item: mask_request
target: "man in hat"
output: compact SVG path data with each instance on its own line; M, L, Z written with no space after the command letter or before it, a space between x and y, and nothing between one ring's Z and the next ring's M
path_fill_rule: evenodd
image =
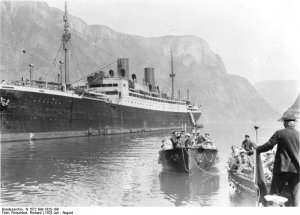
M211 147L214 147L214 143L212 139L210 138L210 134L209 133L205 133L206 144L210 144Z
M273 170L273 176L272 180L270 193L280 195L282 192L284 186L287 182L290 189L291 200L292 202L292 206L299 206L299 180L300 176L299 171L299 132L295 128L296 120L296 116L294 110L287 110L279 121L283 121L284 129L276 131L266 144L256 147L257 154L267 151L271 149L277 144L277 150L276 152Z
M191 139L191 135L188 133L185 134L185 139L184 144L185 142L185 147L191 146L192 144Z
M201 144L206 141L206 139L200 132L199 130L196 134L195 142L198 144Z
M253 154L251 153L254 149L256 146L257 145L250 140L250 136L246 134L245 137L245 139L242 143L242 148L246 150L248 155L249 155Z

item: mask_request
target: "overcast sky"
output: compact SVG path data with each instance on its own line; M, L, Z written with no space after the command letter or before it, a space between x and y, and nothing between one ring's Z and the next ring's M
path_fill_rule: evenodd
M168 35L195 35L207 41L212 51L219 54L222 58L228 73L244 76L252 83L265 80L284 80L299 79L300 75L300 1L284 0L150 0L68 0L69 13L78 17L90 24L99 24L106 25L119 32L148 37ZM60 9L64 9L64 1L47 0L49 5Z

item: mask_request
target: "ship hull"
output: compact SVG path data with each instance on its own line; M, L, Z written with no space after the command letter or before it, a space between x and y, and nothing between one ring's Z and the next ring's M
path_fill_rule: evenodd
M1 107L1 142L41 139L71 137L79 136L100 135L141 132L166 130L192 126L188 112L182 112L160 111L115 104L83 97L68 97L61 95L32 92L12 90L8 89L0 89L0 94L2 98L9 99L9 103L6 108ZM197 121L200 117L200 111L192 114Z
M190 148L189 148L174 148L176 149L164 150L159 150L159 162L162 166L162 171L168 171L184 173L189 173L192 171L204 171L208 170L218 162L218 151L215 149Z

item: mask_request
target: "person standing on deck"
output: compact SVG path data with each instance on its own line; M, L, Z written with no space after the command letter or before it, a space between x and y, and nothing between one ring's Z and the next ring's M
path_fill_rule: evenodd
M299 169L299 131L295 130L296 121L296 117L294 111L288 109L283 115L280 121L283 121L284 129L276 131L273 135L268 142L261 146L255 147L258 154L267 151L271 149L277 144L277 152L276 152L273 170L273 176L271 186L270 194L281 195L284 186L287 182L290 189L289 191L291 196L292 206L299 206L299 176L300 178Z
M246 150L248 155L249 155L253 154L253 151L256 146L256 144L250 140L250 136L249 135L245 135L245 139L242 143L242 146L241 147L245 150Z

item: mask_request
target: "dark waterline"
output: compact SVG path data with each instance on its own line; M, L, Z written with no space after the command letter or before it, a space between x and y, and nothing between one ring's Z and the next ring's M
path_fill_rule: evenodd
M208 173L197 172L190 175L168 172L162 172L157 160L162 138L169 138L170 132L147 133L135 134L48 140L29 142L2 143L1 148L1 206L255 206L255 200L252 196L238 193L228 186L227 177L225 166L231 145L239 145L245 133L250 134L254 138L254 131L251 124L208 124L204 130L210 132L218 147L219 151L220 163ZM273 124L262 126L259 132L259 140L262 144L281 124Z

